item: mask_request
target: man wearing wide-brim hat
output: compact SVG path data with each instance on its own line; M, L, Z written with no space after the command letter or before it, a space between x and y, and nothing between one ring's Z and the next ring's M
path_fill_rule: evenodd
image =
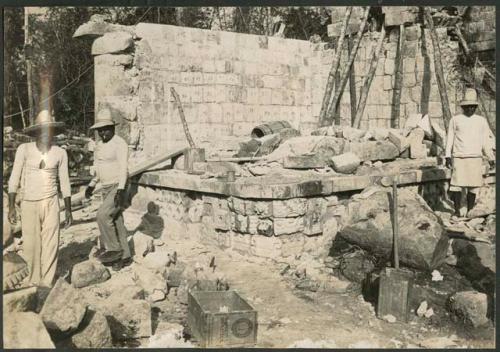
M97 213L97 221L100 232L100 238L101 248L94 254L104 265L112 265L114 270L119 270L124 266L130 265L132 261L130 250L127 240L127 234L122 213L126 203L126 194L125 190L128 174L128 145L122 138L115 134L115 124L110 109L100 109L97 114L94 124L89 129L96 130L101 140L97 141L94 153L94 165L96 174L87 187L85 194L87 198L91 197L97 183L102 185L103 202Z
M68 158L65 150L52 144L53 137L62 131L64 123L55 121L53 115L47 110L43 110L37 116L33 125L26 128L23 132L36 138L35 142L21 144L17 149L12 172L8 183L9 203L9 222L15 224L17 217L15 205L16 195L20 185L23 192L23 197L21 203L21 224L23 240L23 255L28 265L29 273L27 280L27 286L40 286L51 287L54 280L58 257L60 214L57 181L58 179L65 204L65 228L69 227L72 223L71 204L71 193L68 166Z
M461 198L461 193L462 189L467 189L467 212L469 213L474 206L476 201L476 196L480 188L483 184L483 154L487 157L491 168L495 163L495 158L490 137L491 132L488 123L485 118L479 115L475 114L478 104L476 90L470 88L465 91L464 98L460 103L463 113L452 117L449 124L445 154L446 162L446 166L452 169L452 175L449 189L454 206L453 220L460 218Z

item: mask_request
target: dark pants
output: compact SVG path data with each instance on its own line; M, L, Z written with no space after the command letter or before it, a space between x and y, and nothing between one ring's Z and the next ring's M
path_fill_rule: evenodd
M101 235L100 236L101 243L107 251L123 251L122 259L126 259L131 257L130 250L127 239L127 230L125 226L122 211L117 208L114 203L114 199L117 191L117 184L114 185L106 186L102 188L103 202L97 212L97 221Z

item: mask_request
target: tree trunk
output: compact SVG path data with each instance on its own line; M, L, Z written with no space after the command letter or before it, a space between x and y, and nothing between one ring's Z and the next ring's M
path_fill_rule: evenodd
M334 112L336 108L339 103L341 94L345 88L349 74L349 70L353 63L359 47L367 21L370 7L368 5L364 11L362 20L358 35L353 45L353 51L349 57L347 64L342 73L340 85L338 91L337 89L327 113L327 117L331 121L333 120Z
M31 49L29 54L26 59L26 67L27 81L29 114L28 115L29 119L29 123L31 126L34 122L34 109L33 99L32 76L32 70L31 59L30 55L32 55ZM25 51L28 46L31 46L31 39L29 29L29 10L25 6L24 11L24 19L25 39L24 37Z
M375 75L376 70L381 51L382 51L383 43L386 36L385 26L382 23L382 27L377 45L374 51L369 70L367 74L364 78L363 84L361 89L359 102L354 120L353 127L360 128L361 121L364 111L371 84Z
M355 65L353 64L350 69L349 83L350 93L351 115L351 125L353 124L356 114L357 104L356 93L355 72ZM353 39L351 35L349 35L348 42L348 48L349 56L352 52L353 48Z
M433 22L429 7L425 7L424 12L426 21L429 27L432 42L434 50L434 60L436 76L441 99L443 114L443 120L446 130L448 130L448 125L451 118L451 114L444 76L443 68L441 58L441 54L438 40L433 23Z
M336 51L328 77L326 86L319 117L320 121L320 126L324 126L328 124L326 120L326 115L334 86L335 76L338 71L341 59L341 53L347 27L352 10L352 7L347 7L342 28L337 45Z
M398 47L395 62L395 83L393 96L391 116L391 127L395 128L399 128L400 124L400 116L401 94L403 82L403 61L404 53L403 55L404 47L404 25L402 24L399 28L399 32Z

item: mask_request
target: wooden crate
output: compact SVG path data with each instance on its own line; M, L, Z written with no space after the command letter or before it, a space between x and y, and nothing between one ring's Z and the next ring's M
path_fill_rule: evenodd
M193 291L188 293L188 325L194 338L201 347L249 347L255 345L257 336L257 313L236 291ZM220 308L224 306L228 308L226 312L221 312Z

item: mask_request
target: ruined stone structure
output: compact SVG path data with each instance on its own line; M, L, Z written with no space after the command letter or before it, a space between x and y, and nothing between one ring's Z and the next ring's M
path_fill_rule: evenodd
M321 103L334 52L330 45L271 37L143 23L130 27L94 22L90 22L79 28L75 36L89 35L98 36L91 47L95 60L95 110L108 106L120 123L118 133L126 138L131 150L131 164L188 146L170 88L174 87L179 94L193 138L199 146L226 136L249 136L253 127L266 121L287 120L304 134L318 127ZM229 182L213 179L205 179L176 170L145 173L137 183L137 190L130 210L144 213L150 201L160 204L160 214L165 220L164 236L190 236L204 242L250 254L271 258L292 256L305 251L318 255L326 253L338 230L349 216L348 201L351 197L378 181L370 176L352 176L338 177L315 175L292 178L247 178ZM401 126L412 113L428 113L431 118L442 123L442 109L434 71L433 51L428 30L417 24L409 24L404 39L403 84L401 100ZM361 128L390 127L397 44L394 27L388 27L388 34L369 94ZM449 170L438 169L435 157L428 170L409 170L401 179L402 185L420 192L433 207L442 199L450 176ZM457 112L463 89L458 73L459 44L450 38L445 28L437 28L442 54L451 113ZM378 32L372 31L364 35L354 65L357 94L370 63ZM341 125L351 125L350 89L345 89L340 105ZM495 102L488 100L487 111L495 117ZM495 175L486 176L486 183L494 185ZM494 197L493 185L483 191Z
M92 52L95 57L95 109L107 106L115 112L115 117L121 120L120 134L128 140L135 157L143 159L156 155L161 150L173 149L187 145L178 112L170 92L170 87L174 87L179 93L188 123L192 126L194 140L201 142L223 136L246 136L259 123L278 120L287 120L296 128L306 131L316 128L327 77L335 51L329 44L315 44L305 41L164 25L141 23L134 27L106 24L105 29L89 22L81 27L74 36L100 35L93 43ZM442 108L434 71L433 52L429 31L417 23L408 25L405 30L403 70L403 85L401 95L401 126L410 114L423 113L442 123ZM370 91L360 128L390 126L398 26L388 26L388 34ZM450 38L445 27L437 27L452 115L459 110L458 105L464 87L459 74L460 66L457 60L459 49L458 42ZM379 32L373 31L364 35L354 63L356 96L359 97L362 80L368 69ZM464 36L473 41L471 48L491 51L491 41L476 32L492 16L480 20L479 10L473 8L470 21L465 24ZM341 125L351 125L351 108L349 89L345 89L340 104ZM489 116L495 117L495 100L484 97ZM342 65L347 59L347 50L343 50Z

